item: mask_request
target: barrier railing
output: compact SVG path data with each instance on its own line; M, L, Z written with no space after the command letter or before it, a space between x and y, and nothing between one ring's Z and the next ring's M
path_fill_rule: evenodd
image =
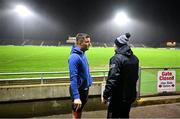
M139 87L139 91L137 92L139 92L141 96L152 95L157 95L161 94L160 95L166 94L169 92L158 93L158 71L174 71L177 73L175 74L176 80L176 92L179 92L180 90L180 67L141 67L139 71L140 76L139 78L140 80L139 85L140 83Z
M41 82L39 83L44 84L46 80L51 80L62 79L60 80L64 82L66 81L70 81L68 80L69 78L69 71L62 71L60 72L27 72L11 73L0 73L0 84L1 82L5 82L22 81L36 81L34 80ZM107 74L108 70L93 70L89 73L91 73L93 78L103 78L105 81L105 79L107 76ZM10 77L15 77L13 78Z
M62 72L29 72L11 73L0 73L0 85L3 86L4 84L8 85L10 81L11 82L22 81L22 84L24 84L24 81L30 82L29 81L36 83L44 84L51 83L56 83L56 81L62 81L67 82L69 78L69 73L68 71L64 71ZM175 70L176 72L176 90L179 91L180 91L180 67L164 67L166 68L160 67L140 67L139 72L139 77L137 89L138 91L138 97L145 95L158 94L157 89L157 72L160 70ZM108 70L92 70L91 72L92 76L94 79L98 79L98 81L105 81L107 77ZM5 78L8 76L15 76L13 75L29 76L26 78ZM31 78L30 77L29 79L30 75L34 75ZM57 80L57 79L61 79L62 80ZM36 76L38 75L39 77ZM51 76L52 75L54 76ZM2 77L4 78L1 78ZM37 81L39 82L36 82ZM5 83L2 83L3 82Z

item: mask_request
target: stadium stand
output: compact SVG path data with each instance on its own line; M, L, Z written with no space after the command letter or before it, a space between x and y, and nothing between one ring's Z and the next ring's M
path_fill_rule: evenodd
M43 40L45 39L39 40L40 39L36 40L28 39L24 40L20 39L16 40L18 39L10 39L2 40L1 38L0 43L0 45L13 45L22 46L27 45L44 46L55 46L66 45L64 46L68 45L72 45L72 42L71 44L66 42L67 41L57 40ZM153 42L144 43L130 42L130 46L133 47L145 47L160 48L164 48L168 47L169 48L166 43L166 42L159 43L155 42L151 43ZM91 43L93 47L113 47L114 43L112 42L93 42ZM180 43L177 42L175 47L172 48L180 48Z
M43 46L60 46L62 43L62 41L54 40L30 40L32 39L24 40L16 40L12 39L14 40L0 40L0 45L14 45L21 46L28 45Z
M22 40L18 40L10 39L12 40L9 39L7 40L0 40L0 44L3 45L21 45L23 41Z

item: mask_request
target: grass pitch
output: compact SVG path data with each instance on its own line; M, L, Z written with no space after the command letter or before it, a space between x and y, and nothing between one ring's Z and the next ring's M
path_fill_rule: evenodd
M37 46L0 46L0 73L11 72L43 72L64 71L68 71L68 58L71 50L71 46L63 47L59 47ZM136 54L140 61L140 66L143 67L173 67L180 66L180 50L170 49L145 48L132 48L132 49L135 55ZM114 54L114 48L105 48L91 47L86 53L89 60L90 70L108 69L109 60ZM157 73L156 71L148 70L149 71L144 70L142 74L142 82L141 86L143 90L143 91L151 93L152 92L156 91L156 82ZM176 70L177 84L177 90L180 90L180 70Z
M68 59L71 49L71 47L50 47L30 46L0 46L0 72L36 72L40 71L41 72L62 71L67 71L68 69ZM173 67L180 66L180 50L161 49L147 48L132 48L133 52L139 57L141 67ZM86 53L89 60L90 69L92 70L103 69L108 69L108 67L109 59L113 56L114 52L113 48L97 48L92 47Z

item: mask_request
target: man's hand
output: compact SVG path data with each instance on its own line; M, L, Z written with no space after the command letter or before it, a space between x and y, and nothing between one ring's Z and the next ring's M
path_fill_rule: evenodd
M81 108L82 103L80 99L75 99L74 102L75 109L76 111L80 108Z
M108 100L103 98L102 101L103 104L107 104Z

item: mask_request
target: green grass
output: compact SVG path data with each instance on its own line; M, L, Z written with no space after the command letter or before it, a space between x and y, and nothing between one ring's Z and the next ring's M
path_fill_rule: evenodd
M39 71L43 72L58 71L67 71L68 69L68 60L67 62L70 53L71 47L50 47L28 46L0 46L0 72L35 72ZM144 67L169 67L180 66L180 50L159 49L147 48L133 48L134 53L139 57L140 61L140 65ZM90 48L90 49L87 53L91 70L102 69L108 69L108 65L110 57L114 54L114 49L112 48Z
M67 70L67 59L69 55L70 49L69 47L45 47L29 46L25 47L17 46L1 46L0 49L0 58L1 56L0 63L0 72L36 72L40 71L43 72L58 71Z
M68 58L70 53L71 47L50 47L30 46L0 46L0 73L11 72L43 72L64 71L68 71ZM140 66L143 67L173 67L180 66L180 50L167 49L147 48L132 48L133 52L137 55L140 61ZM86 52L89 60L90 68L91 70L108 69L108 67L109 59L113 56L114 52L114 48L101 48L93 47L88 51ZM144 93L151 93L155 91L156 91L156 82L157 71L153 70L154 71L146 70L142 71L142 83L141 87L142 87ZM177 90L180 90L180 70L176 70L177 84Z
M179 63L180 57L180 50L170 49L165 49L149 48L137 48L133 49L133 50L138 57L139 57L140 61L140 65L144 67L173 67L180 66L180 61Z

